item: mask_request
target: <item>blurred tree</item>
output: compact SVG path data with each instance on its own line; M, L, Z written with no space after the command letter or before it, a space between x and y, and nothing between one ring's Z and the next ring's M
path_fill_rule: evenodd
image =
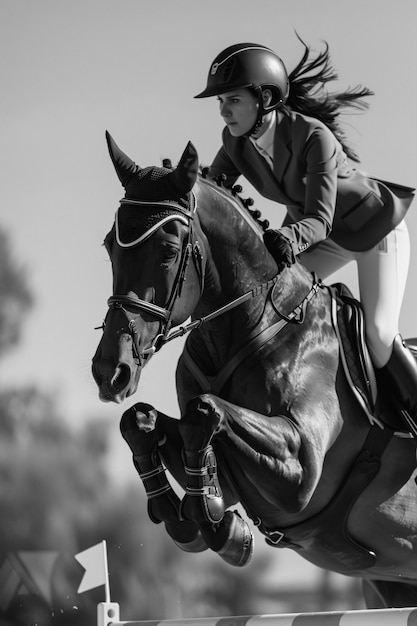
M211 552L193 555L180 551L166 534L163 525L152 525L147 515L146 498L140 481L134 484L129 481L125 486L116 485L107 471L110 437L119 434L113 423L90 419L78 430L71 429L57 410L54 400L34 388L0 392L0 543L3 553L0 562L10 554L45 551L56 552L57 557L51 581L52 606L47 607L48 621L42 621L39 597L18 596L8 603L5 616L13 617L15 626L30 626L26 604L30 602L38 626L94 623L97 603L104 600L104 588L99 588L78 596L77 590L84 571L74 558L76 553L105 539L107 543L112 597L120 603L124 619L161 619L171 617L235 614L239 606L250 611L251 601L259 592L259 585L254 582L252 568L237 573ZM137 477L132 466L132 478Z
M33 299L27 284L26 275L24 271L18 267L12 257L8 236L4 231L0 230L0 344L0 355L2 355L17 343L20 337L22 327L22 323L33 303Z
M88 597L76 599L76 588L80 581L82 572L74 558L75 554L84 548L83 533L96 526L100 535L100 520L103 513L101 503L107 488L103 458L106 451L91 434L91 425L86 426L78 435L71 431L57 410L53 399L33 388L0 393L0 510L0 542L3 560L11 554L50 552L57 554L57 563L50 583L53 602L49 608L48 615L54 614L55 623L64 623L68 597L73 600L71 607L79 605L81 609L80 618L88 603ZM12 611L16 625L20 625L18 614L25 615L24 626L29 626L23 604L30 602L32 608L33 598L20 596L18 587L15 596L7 598L6 611ZM38 615L36 623L44 625Z

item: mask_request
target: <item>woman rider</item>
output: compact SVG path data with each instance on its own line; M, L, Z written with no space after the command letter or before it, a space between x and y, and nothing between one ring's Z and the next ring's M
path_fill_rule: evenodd
M260 194L288 207L281 229L265 231L264 242L280 268L292 265L297 257L308 270L316 272L323 280L352 260L357 264L361 304L365 314L367 343L380 380L384 386L394 391L399 409L407 411L413 423L417 423L417 365L398 332L399 318L409 264L409 239L404 217L414 196L414 189L372 178L352 167L348 160L358 161L358 157L346 141L336 120L342 109L350 106L366 108L362 98L374 94L365 87L331 94L324 89L325 83L337 78L330 64L328 48L311 60L308 46L300 62L288 76L282 60L269 48L251 42L229 46L215 58L210 68L206 87L196 98L217 97L224 122L223 143L210 168L212 178L222 176L225 186L232 187L240 175L244 176Z

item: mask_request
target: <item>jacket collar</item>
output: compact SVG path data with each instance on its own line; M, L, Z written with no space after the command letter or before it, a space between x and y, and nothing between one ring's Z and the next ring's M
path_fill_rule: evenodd
M275 168L275 159L274 162L274 172L252 143L247 139L243 145L241 150L240 171L263 196L285 205L294 203L286 196L278 179Z
M285 114L277 126L274 141L274 169L272 170L266 161L247 137L232 137L226 127L224 137L226 150L230 152L232 160L241 174L265 197L284 205L295 204L286 195L282 187L282 180L291 155L289 147L291 143L291 137L290 118Z

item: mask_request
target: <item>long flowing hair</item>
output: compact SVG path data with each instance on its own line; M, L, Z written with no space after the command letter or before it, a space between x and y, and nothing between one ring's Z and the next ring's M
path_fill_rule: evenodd
M338 76L331 63L328 44L324 41L325 49L312 58L310 47L296 34L305 49L302 58L289 75L290 88L286 108L318 119L324 123L333 133L340 142L345 152L349 158L357 162L359 158L354 149L348 144L345 133L338 122L339 115L346 109L355 108L363 111L370 106L362 99L375 94L371 90L360 85L341 92L328 92L326 85L333 80L337 80Z

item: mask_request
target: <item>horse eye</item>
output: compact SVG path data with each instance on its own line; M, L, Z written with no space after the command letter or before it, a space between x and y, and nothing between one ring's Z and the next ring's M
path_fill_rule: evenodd
M176 248L172 247L166 247L164 251L163 258L161 263L162 267L167 267L171 264L176 260L178 254L178 250Z

